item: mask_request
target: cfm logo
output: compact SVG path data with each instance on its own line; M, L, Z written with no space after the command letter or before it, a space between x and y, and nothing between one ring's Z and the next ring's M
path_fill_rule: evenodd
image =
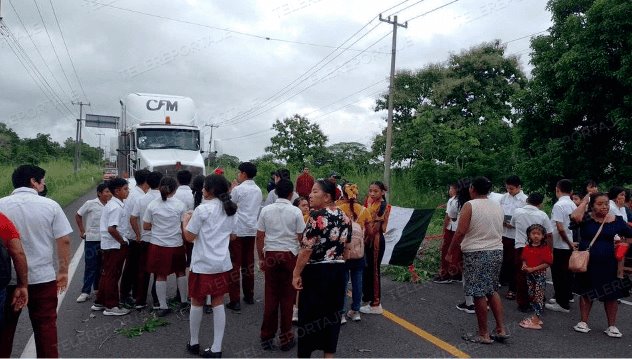
M167 100L148 100L146 103L146 108L151 111L155 111L159 110L164 106L166 106L165 110L168 111L178 111L178 102L176 101L172 102Z

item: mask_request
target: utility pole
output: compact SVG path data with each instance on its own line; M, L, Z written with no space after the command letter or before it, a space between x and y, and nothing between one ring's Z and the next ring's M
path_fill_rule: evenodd
M386 143L384 162L384 182L387 187L390 187L391 164L392 144L393 110L394 84L396 52L397 29L400 27L407 28L407 21L403 24L398 23L398 15L393 16L393 22L389 15L385 20L380 13L379 20L393 25L392 50L391 56L390 79L389 89L388 110L387 120Z
M101 149L101 140L102 136L106 135L103 133L98 133L95 135L99 136L99 143L98 148ZM105 154L105 151L103 151L103 155ZM101 156L103 157L105 156Z
M210 127L211 128L209 142L209 148L207 160L207 166L210 170L210 160L212 147L213 129L219 127L219 125L213 124L208 124L204 126L206 127Z
M80 111L79 117L77 120L76 137L75 150L74 173L76 173L80 170L81 156L82 129L81 123L82 125L83 110L83 106L90 106L90 103L84 103L80 101L78 102L72 101L72 105L79 105Z

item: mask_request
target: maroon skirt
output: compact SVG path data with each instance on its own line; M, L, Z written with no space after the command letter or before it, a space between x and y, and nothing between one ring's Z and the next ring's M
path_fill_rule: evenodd
M212 297L222 296L228 292L230 279L230 272L226 272L213 274L202 274L191 272L189 272L188 287L189 293L189 297L198 299L202 299L209 295Z
M156 275L167 276L173 273L185 272L186 265L185 250L184 246L174 247L164 247L149 243L149 249L148 247L146 269L148 273L152 273Z

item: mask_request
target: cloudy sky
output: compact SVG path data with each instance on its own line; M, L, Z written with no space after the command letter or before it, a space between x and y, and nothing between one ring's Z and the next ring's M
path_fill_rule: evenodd
M49 133L57 142L74 136L78 107L71 104L72 99L91 103L85 112L120 116L119 99L132 92L164 93L191 97L197 104L199 125L218 124L213 133L219 151L246 160L262 155L274 132L269 129L275 120L299 113L318 123L329 138L329 143L356 141L369 145L385 125L386 112L373 112L375 97L387 90L390 59L392 25L378 21L377 14L398 15L399 23L410 19L407 29L398 28L397 69L417 69L429 63L446 60L450 54L496 38L507 43L507 53L520 55L524 71L529 71L529 36L550 27L550 14L545 10L546 0L390 0L386 1L360 0L252 0L234 1L186 0L124 1L102 0L0 0L4 28L0 42L0 118L23 137L34 137L38 132ZM115 130L85 128L84 141L96 146L102 137L102 146L109 149ZM6 41L11 34L20 45L18 58ZM204 127L203 132L208 146L210 127Z

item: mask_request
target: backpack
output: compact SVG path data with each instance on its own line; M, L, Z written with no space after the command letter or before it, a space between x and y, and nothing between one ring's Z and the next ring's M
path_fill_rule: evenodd
M0 289L7 287L11 280L12 275L11 264L11 258L9 254L7 249L2 240L0 240Z
M364 232L361 226L356 222L351 221L352 229L351 241L345 244L347 254L345 259L359 259L364 257Z

